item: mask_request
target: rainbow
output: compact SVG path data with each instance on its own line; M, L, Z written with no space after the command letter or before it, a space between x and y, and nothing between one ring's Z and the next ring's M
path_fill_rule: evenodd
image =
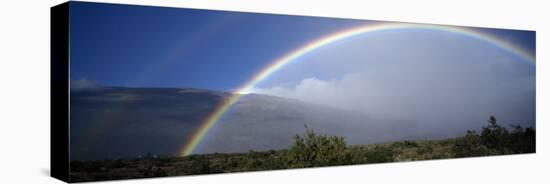
M250 92L254 87L257 84L268 77L276 71L284 67L291 62L307 53L337 41L363 34L377 32L386 30L405 29L422 29L435 30L453 33L489 43L497 47L510 52L535 65L535 56L525 49L511 43L488 34L483 33L469 28L445 26L438 25L422 24L398 23L377 23L351 28L331 34L310 42L296 49L277 59L258 72L238 89L236 93L225 99L201 124L201 125L191 137L190 141L186 143L181 152L182 156L190 155L212 127L215 125L222 116L242 95Z

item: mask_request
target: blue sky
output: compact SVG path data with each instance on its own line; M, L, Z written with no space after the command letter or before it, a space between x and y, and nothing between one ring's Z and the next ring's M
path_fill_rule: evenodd
M71 9L70 41L71 53L71 80L85 79L107 86L146 87L193 87L229 91L238 87L251 77L256 72L277 58L298 47L313 40L334 32L359 25L373 23L372 21L336 19L309 17L230 12L139 6L131 6L77 2L72 2ZM488 29L482 31L511 41L534 52L535 44L535 36L532 32Z

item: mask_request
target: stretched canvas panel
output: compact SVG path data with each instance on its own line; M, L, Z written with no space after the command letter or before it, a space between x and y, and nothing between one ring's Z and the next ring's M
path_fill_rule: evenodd
M516 30L316 17L127 5L81 2L70 2L51 8L51 23L52 176L68 182L74 182L267 170L455 158L480 156L535 153L535 31Z

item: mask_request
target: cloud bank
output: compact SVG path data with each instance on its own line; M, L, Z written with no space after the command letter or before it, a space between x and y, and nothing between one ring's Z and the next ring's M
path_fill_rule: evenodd
M86 79L82 79L71 80L70 83L70 89L79 91L80 90L92 90L99 89L100 87L100 85L95 82L91 80Z
M518 124L534 126L535 116L535 77L534 66L505 51L483 42L445 33L419 32L388 32L374 37L367 36L337 43L318 50L303 57L299 60L274 74L261 85L255 88L252 92L289 98L293 98L365 114L378 119L400 119L420 122L426 129L442 130L469 129L482 127L490 115L494 115L506 124Z

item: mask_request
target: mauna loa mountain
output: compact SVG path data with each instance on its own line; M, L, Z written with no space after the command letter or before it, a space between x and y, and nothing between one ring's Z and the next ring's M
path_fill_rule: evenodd
M207 116L216 109L223 100L231 95L230 93L198 89L102 87L102 88L71 90L71 99L70 152L72 160L89 160L123 158L133 158L147 155L174 156L178 154ZM305 132L304 126L323 134L344 136L349 144L365 144L407 139L425 139L442 138L450 135L437 135L423 129L412 121L374 119L362 114L304 102L297 100L257 94L249 94L242 96L207 134L197 149L195 153L234 152L245 152L252 150L284 149L288 147L294 135Z

